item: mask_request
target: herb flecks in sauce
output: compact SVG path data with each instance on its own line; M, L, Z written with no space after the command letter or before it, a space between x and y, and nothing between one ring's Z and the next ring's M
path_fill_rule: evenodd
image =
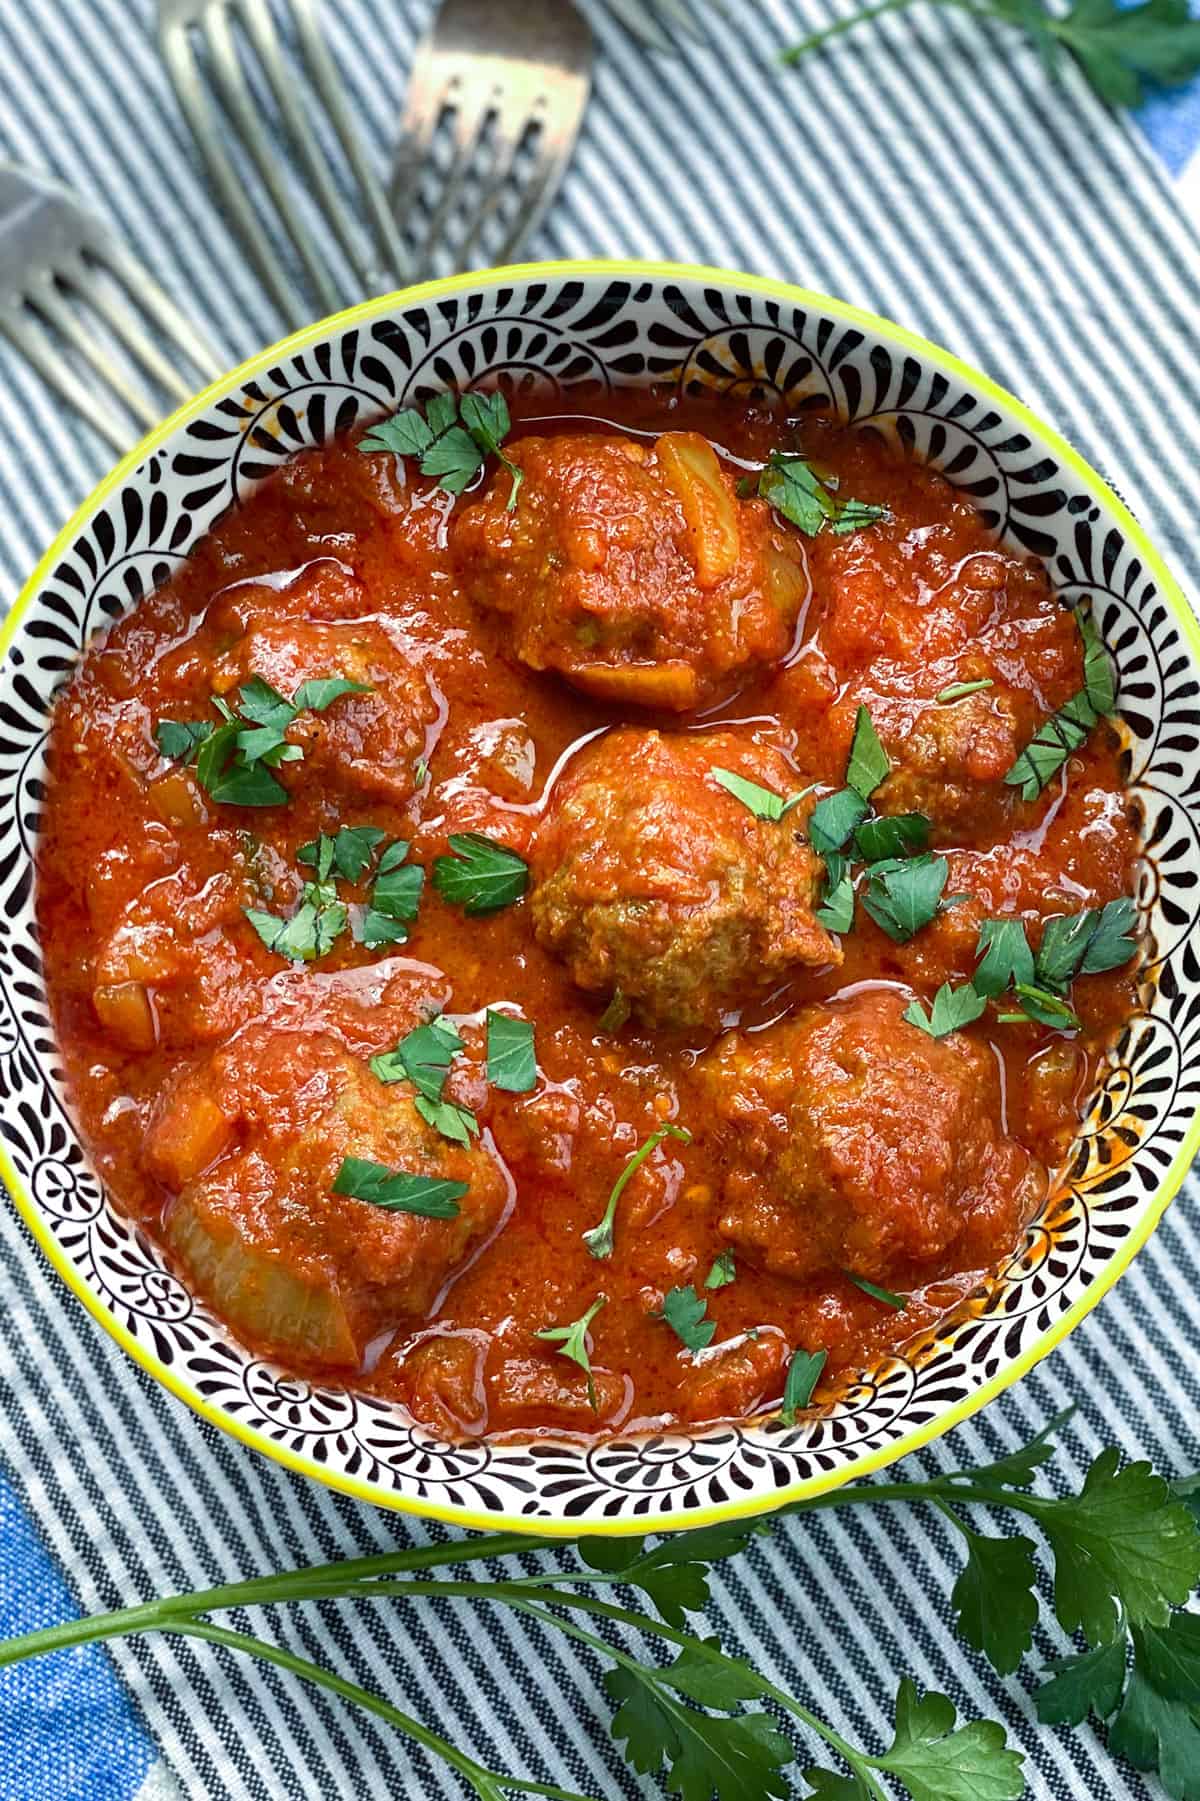
M570 1325L538 1329L535 1336L539 1339L557 1346L559 1354L569 1359L585 1372L589 1402L593 1410L597 1410L596 1393L588 1339L589 1329L597 1314L607 1303L608 1296L601 1293L584 1313Z
M303 747L287 741L286 731L305 711L323 712L344 695L371 693L371 687L339 676L309 680L300 686L291 701L256 675L239 689L240 716L220 697L212 697L223 723L160 720L153 735L163 757L185 763L195 762L197 780L218 804L255 807L283 806L289 800L287 791L270 772L284 763L303 760Z

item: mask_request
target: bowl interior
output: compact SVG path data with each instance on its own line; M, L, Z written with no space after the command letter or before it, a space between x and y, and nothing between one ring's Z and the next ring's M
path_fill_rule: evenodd
M1200 1035L1200 969L1190 944L1197 911L1199 745L1191 703L1200 669L1200 632L1160 560L1121 504L1071 450L986 379L908 333L814 294L723 272L632 266L571 265L488 272L369 303L269 351L182 410L112 474L54 544L7 623L0 694L0 1163L6 1180L41 1245L87 1305L144 1367L212 1421L288 1464L365 1499L479 1527L645 1532L761 1510L872 1471L962 1419L1047 1352L1105 1292L1153 1228L1200 1144L1195 1046ZM499 381L516 389L537 383L601 412L604 389L647 382L783 397L792 408L827 402L932 461L1010 545L1043 558L1064 601L1089 603L1117 662L1128 780L1144 814L1146 849L1139 896L1151 941L1142 1005L1115 1048L1061 1181L1014 1255L950 1320L863 1376L828 1409L787 1428L773 1422L584 1445L562 1440L444 1445L377 1398L309 1384L242 1350L171 1272L149 1239L111 1207L79 1144L64 1097L40 968L31 892L49 710L80 649L97 630L167 578L214 521L297 450L441 389Z

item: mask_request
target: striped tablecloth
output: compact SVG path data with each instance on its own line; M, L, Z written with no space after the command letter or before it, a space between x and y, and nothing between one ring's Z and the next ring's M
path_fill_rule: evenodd
M841 0L732 0L708 40L670 61L641 52L588 0L603 43L595 95L569 180L533 251L539 256L639 255L711 262L788 277L902 320L987 370L1053 422L1124 491L1193 592L1200 592L1195 473L1200 432L1200 255L1187 208L1200 205L1200 91L1153 98L1137 121L1106 113L1071 72L1055 87L1016 39L927 8L886 21L790 75L774 70L770 55ZM59 1284L7 1208L0 1210L0 1631L322 1557L420 1541L421 1527L317 1490L204 1426L139 1374ZM234 1665L207 1648L157 1640L67 1654L0 1679L0 1801L273 1800L456 1796L458 1783L388 1732L277 1677ZM1026 1750L1033 1797L1140 1797L1154 1791L1113 1762L1091 1731L1038 1730L1030 1715L1031 1670L1003 1683L959 1648L948 1627L948 1597L958 1553L937 1516L899 1511L790 1520L718 1576L714 1629L855 1736L881 1735L899 1671L948 1690L965 1709L1001 1718ZM278 333L197 173L149 34L153 0L0 0L0 155L47 167L96 197L159 278L241 357ZM387 1614L340 1607L264 1625L441 1725L491 1763L613 1796L645 1794L610 1748L596 1665L509 1618L460 1612ZM1097 1445L1112 1439L1170 1472L1199 1467L1200 1191L1194 1180L1119 1288L1031 1378L913 1463L929 1470L997 1454L1073 1399L1082 1409L1065 1438L1062 1468L1076 1481ZM0 581L10 598L54 529L105 469L108 453L20 367L0 352ZM383 162L413 44L432 0L325 0L334 43Z

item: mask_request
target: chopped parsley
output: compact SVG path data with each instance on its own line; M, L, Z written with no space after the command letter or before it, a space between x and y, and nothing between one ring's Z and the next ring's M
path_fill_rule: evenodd
M928 817L919 813L867 818L854 832L855 849L867 863L900 858L910 852L921 852L927 847L933 825Z
M482 469L488 456L494 453L513 478L507 509L514 510L523 478L521 470L502 452L501 445L512 429L506 398L499 391L486 394L468 393L459 398L449 393L436 394L427 404L423 414L418 408L408 408L377 424L359 440L359 450L366 454L388 452L417 461L422 474L436 478L439 486L454 495L461 494Z
M809 461L801 455L772 451L758 480L757 491L774 509L806 535L815 536L828 526L835 534L843 534L875 524L890 517L887 507L838 496L836 481L821 476Z
M799 1411L810 1404L818 1381L827 1361L827 1351L810 1352L798 1348L793 1354L789 1364L779 1416L781 1423L789 1427L795 1424Z
M991 689L995 684L991 677L977 680L953 683L936 695L935 700L936 704L951 704L976 693Z
M452 1220L459 1215L458 1201L468 1192L468 1183L427 1177L390 1170L387 1166L365 1159L347 1157L343 1161L333 1181L333 1193L361 1200L389 1211L403 1212L433 1219Z
M844 934L853 929L855 894L849 859L837 850L825 854L826 879L821 901L815 912L816 919L828 932Z
M507 906L524 897L529 885L529 866L518 854L482 833L452 834L448 841L451 855L436 857L433 868L433 885L446 900L462 906L467 915L484 914Z
M1035 975L1035 964L1022 921L1015 919L989 919L982 922L979 929L977 955L981 958L972 981L977 993L989 998L1000 995L1007 988L1018 983L1032 983Z
M337 897L336 890L330 882L318 881L305 883L301 905L289 919L250 907L243 909L246 918L267 948L290 961L313 961L327 954L349 925L349 910Z
M271 772L284 763L302 760L303 747L287 742L286 731L306 711L323 712L343 695L371 693L371 686L339 677L317 678L304 682L290 701L260 676L252 676L238 691L239 714L221 697L212 698L222 722L162 720L155 727L154 740L162 755L178 762L195 763L197 779L218 804L259 807L287 804L288 792Z
M387 834L374 827L343 828L335 835L324 834L296 850L297 862L314 869L314 879L304 884L301 906L289 920L255 908L243 908L246 917L267 947L290 960L314 960L326 954L350 923L350 908L338 897L334 873L356 882L366 871ZM407 939L406 921L415 919L425 873L419 866L396 867L408 853L407 841L395 841L383 852L369 907L364 910L355 936L368 949Z
M372 864L379 846L388 836L381 829L368 825L355 827L340 827L335 835L322 837L299 848L296 853L297 862L317 866L319 878L324 879L334 867L341 877L351 883L358 883Z
M583 1315L569 1325L539 1329L535 1335L538 1339L557 1345L559 1354L573 1361L586 1373L589 1403L595 1411L597 1405L594 1381L587 1338L592 1321L607 1301L607 1296L601 1293Z
M939 855L928 853L909 859L888 859L869 866L861 902L873 920L897 943L905 943L935 918L940 909L949 869L946 859Z
M1022 1004L1023 1013L1003 1014L999 1016L1002 1023L1019 1023L1029 1020L1063 1031L1080 1030L1082 1023L1073 1010L1058 996L1034 985L1021 983L1015 986L1014 992Z
M842 850L869 812L868 802L852 789L847 787L819 800L809 819L808 830L810 842L817 853L823 856Z
M811 788L804 789L786 799L774 792L734 772L715 766L710 771L717 782L751 811L756 818L774 822L780 820L811 792Z
M693 1353L708 1347L717 1332L716 1322L707 1317L707 1302L698 1294L693 1286L675 1287L665 1295L662 1311L654 1316L670 1325L684 1346Z
M866 706L859 705L847 768L846 781L848 787L867 801L888 776L891 766L889 759L881 744Z
M510 1093L527 1093L535 1087L537 1078L537 1063L534 1042L534 1028L531 1022L490 1008L486 1016L487 1038L487 1072L490 1083L495 1087Z
M733 1252L726 1250L718 1255L711 1266L704 1285L707 1290L717 1290L733 1282L736 1278L736 1267Z
M610 1034L615 1034L621 1030L631 1017L631 1004L619 985L614 991L608 1004L597 1023L598 1030Z
M418 1090L413 1104L421 1118L448 1140L469 1146L471 1138L479 1134L479 1125L472 1110L444 1100L444 1087L453 1059L464 1047L462 1039L452 1022L439 1017L408 1032L393 1051L372 1057L369 1066L378 1079L387 1085L407 1080Z
M1077 974L1100 973L1123 965L1135 955L1137 947L1133 934L1137 924L1136 905L1130 897L1123 897L1097 909L1088 910L1078 915L1052 918L1046 923L1036 961L1038 980L1050 988L1064 988Z
M851 1283L871 1298L895 1311L901 1312L905 1310L908 1298L874 1283L847 1270L843 1272Z
M1084 650L1084 686L1043 723L1028 746L1022 751L1004 778L1006 784L1020 788L1022 798L1032 802L1076 750L1080 749L1101 717L1112 712L1115 705L1115 679L1112 664L1090 615L1080 610L1075 615Z
M938 990L928 1014L919 1000L914 1000L902 1015L905 1020L937 1040L944 1037L979 1018L986 1009L986 997L969 983L956 989L947 981Z
M686 1128L667 1122L650 1134L643 1144L630 1156L612 1188L602 1219L597 1226L582 1234L583 1242L593 1257L603 1260L610 1257L613 1249L614 1221L618 1203L626 1187L634 1174L666 1138L671 1137L690 1144L692 1135Z

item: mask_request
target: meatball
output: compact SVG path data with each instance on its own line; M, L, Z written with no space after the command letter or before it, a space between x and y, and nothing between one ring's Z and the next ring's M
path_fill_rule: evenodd
M885 703L871 706L872 715L892 763L892 771L874 797L874 804L884 814L923 813L933 822L935 838L981 822L981 809L989 815L1014 804L1015 792L1003 786L1004 776L1016 760L1034 725L1023 726L1012 698L1002 692L983 691L950 703L890 707Z
M460 579L477 605L512 617L516 655L535 670L554 669L599 699L685 712L730 685L730 677L785 654L809 586L799 537L761 499L741 499L708 440L694 433L666 433L652 446L617 436L523 438L507 451L524 476L517 506L510 511L511 475L502 468L481 501L460 511L451 532Z
M290 699L305 681L333 676L368 685L370 692L344 694L323 712L303 711L286 732L289 741L303 750L303 761L284 763L274 773L287 788L313 785L328 793L405 804L415 792L417 763L430 752L440 709L425 676L376 621L298 622L272 617L264 607L238 641L213 667L212 691L234 702L234 691L256 675Z
M371 1341L403 1320L422 1319L473 1249L499 1222L509 1195L502 1166L478 1139L465 1148L442 1137L417 1113L410 1084L385 1085L331 1036L251 1027L175 1089L149 1138L148 1163L161 1182L178 1190L166 1213L165 1234L191 1285L257 1349L295 1362L359 1368ZM454 1218L428 1218L333 1194L334 1179L348 1156L383 1165L389 1170L468 1184Z
M583 753L556 786L533 844L533 922L539 942L565 961L579 987L602 994L621 993L647 1025L677 1028L716 1027L725 1013L773 986L793 967L837 964L842 951L813 915L819 868L803 826L813 803L805 799L778 821L761 819L721 784L713 770L722 768L786 797L799 785L779 752L730 733L669 736L627 728L608 735Z
M1002 1128L999 1076L991 1050L961 1033L937 1041L901 1018L906 1001L892 990L875 989L807 1011L758 1035L729 1034L705 1059L703 1081L727 1140L730 1160L719 1231L749 1262L799 1280L837 1269L891 1286L912 1287L960 1270L986 1267L1007 1250L1045 1193L1046 1173Z

